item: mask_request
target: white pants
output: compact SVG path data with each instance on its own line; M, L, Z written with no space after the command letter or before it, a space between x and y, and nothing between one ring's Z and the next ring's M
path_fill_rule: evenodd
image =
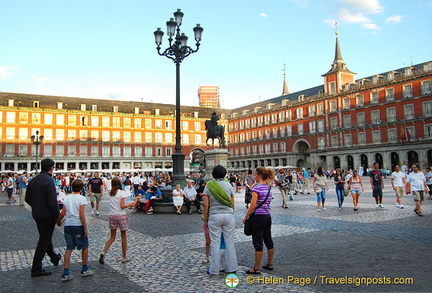
M217 214L213 215L210 215L208 223L209 233L211 241L210 249L211 255L211 264L209 270L210 274L219 274L221 269L225 269L226 272L233 272L237 271L237 259L234 242L235 220L234 214ZM221 236L221 232L223 232L226 247L224 255L223 254L225 268L222 268L221 252L220 247Z

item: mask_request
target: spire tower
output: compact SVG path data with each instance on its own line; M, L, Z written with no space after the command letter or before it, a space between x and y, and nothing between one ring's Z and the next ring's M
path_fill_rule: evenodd
M284 77L283 86L283 91L281 96L288 95L289 93L288 86L286 80L286 73L285 62L284 64L283 73Z

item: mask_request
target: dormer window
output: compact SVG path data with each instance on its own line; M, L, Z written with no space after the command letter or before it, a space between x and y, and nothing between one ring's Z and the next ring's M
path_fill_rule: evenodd
M14 100L13 99L9 99L8 101L8 105L9 107L13 107L14 105Z
M394 80L394 72L391 72L387 73L387 80L390 81Z
M404 72L405 74L405 76L411 76L412 74L412 67L409 67L405 68Z
M97 105L92 105L92 111L97 111Z
M82 111L86 111L86 104L81 104L80 107L81 112Z
M268 103L270 104L266 104L266 109L272 109L274 105L274 103Z
M155 115L160 115L160 109L155 109Z
M40 102L38 101L33 101L33 107L35 108L39 108L40 104Z
M427 72L432 71L432 62L430 62L428 63L423 65L423 70Z
M196 110L194 113L194 118L198 118L198 112Z
M113 112L116 113L118 112L118 106L113 106Z
M139 114L139 107L134 107L134 114Z
M289 101L288 99L284 99L283 101L282 99L282 106L284 106L288 105Z
M63 102L58 102L57 105L57 109L63 109Z

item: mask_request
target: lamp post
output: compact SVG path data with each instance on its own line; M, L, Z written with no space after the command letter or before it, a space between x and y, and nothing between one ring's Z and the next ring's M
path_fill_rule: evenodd
M44 138L44 136L39 136L39 131L36 131L36 135L32 135L31 138L32 144L35 145L36 149L36 165L35 167L36 171L36 175L38 172L38 153L39 147L42 143Z
M180 128L180 64L189 55L198 51L199 49L203 29L198 23L193 30L196 43L196 49L193 49L187 45L188 38L184 33L180 33L180 27L182 23L183 13L179 8L174 14L175 17L166 22L169 45L162 53L161 49L162 40L164 33L159 27L154 33L157 52L160 56L164 56L172 60L176 66L176 120L175 151L172 156L173 162L173 168L172 185L179 184L179 183L184 185L185 180L184 171L184 160L185 156L182 152Z

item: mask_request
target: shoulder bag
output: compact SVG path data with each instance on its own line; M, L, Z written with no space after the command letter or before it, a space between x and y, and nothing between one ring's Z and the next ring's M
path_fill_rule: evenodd
M254 210L249 216L245 222L244 229L244 234L247 236L251 236L253 231L253 226L252 219L254 215L256 210L262 206L267 200L270 194L271 187L269 186L268 194L267 195L264 201L261 202L259 206L257 206Z

